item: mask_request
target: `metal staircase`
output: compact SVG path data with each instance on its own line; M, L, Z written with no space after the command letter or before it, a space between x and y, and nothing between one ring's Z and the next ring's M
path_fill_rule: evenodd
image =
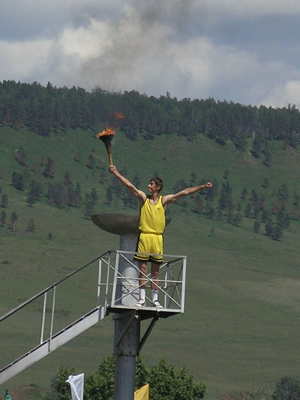
M138 267L132 262L134 253L121 251L108 251L80 268L74 271L4 315L0 319L1 328L7 323L7 334L16 327L9 322L15 317L20 326L17 331L22 332L24 321L29 324L33 331L32 335L36 341L32 346L31 350L26 352L4 367L0 367L0 385L77 336L103 319L110 313L121 313L135 308L124 304L123 300L138 293L139 284L137 278L134 283L131 277L124 276L119 270L120 261L127 263L134 268ZM172 256L164 255L164 262L160 268L158 289L161 293L164 305L162 309L156 310L151 307L146 307L142 310L135 310L141 320L149 318L153 318L151 329L154 321L161 317L165 318L175 314L184 312L186 261L186 256ZM34 309L34 314L39 315L37 324L28 320L28 315L33 314L28 312L23 320L19 315L30 307ZM74 297L66 305L66 286ZM96 290L92 291L91 287L95 285L96 280ZM37 331L39 331L39 339L36 340ZM147 279L151 282L151 277L147 274ZM122 286L121 292L115 288ZM75 311L79 314L74 319ZM59 327L63 323L65 327ZM144 336L142 343L146 340Z
M49 354L78 335L98 322L105 317L105 307L97 307L89 313L84 316L53 336L34 348L5 367L0 372L0 385L6 381Z

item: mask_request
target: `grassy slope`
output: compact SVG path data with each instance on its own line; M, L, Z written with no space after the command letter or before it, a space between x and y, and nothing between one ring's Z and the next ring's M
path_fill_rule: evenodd
M185 365L197 380L208 384L208 398L234 390L248 390L262 383L272 386L281 376L297 374L299 363L298 351L299 311L299 223L293 222L290 231L285 231L282 242L274 242L261 233L253 234L253 220L244 219L240 228L229 225L224 221L210 220L174 205L170 210L172 221L165 234L165 254L188 254L188 276L186 310L185 315L159 321L142 351L149 365L163 356L179 367ZM54 158L57 168L57 175L62 177L67 169L71 174L73 183L80 182L83 194L95 186L99 197L97 212L123 211L120 199L110 206L103 202L108 184L99 184L99 170L92 171L83 166L91 148L95 147L95 153L107 167L106 154L102 143L95 140L93 132L70 131L50 138L42 138L25 130L19 131L0 129L0 168L3 172L0 185L9 198L8 217L13 210L17 212L19 219L16 234L7 233L7 228L0 228L0 310L2 314L69 272L109 249L118 247L118 238L100 230L83 217L82 209L58 210L43 200L31 208L25 205L26 195L9 186L12 171L25 171L13 160L13 150L21 145L25 148L30 165L37 164L41 156ZM129 179L138 171L144 188L153 173L157 171L166 183L164 193L170 192L174 181L182 178L189 182L191 172L195 172L198 179L218 180L220 186L227 169L236 202L243 188L260 192L262 180L267 176L271 184L266 192L269 197L273 189L285 182L291 194L298 185L299 168L297 164L298 153L295 149L282 150L278 144L272 144L272 167L268 168L248 153L238 153L231 144L221 147L202 136L193 144L181 138L163 136L149 142L141 138L135 144L125 139L122 133L118 133L113 145L113 158L119 168L126 166ZM75 366L77 371L89 373L95 370L102 357L112 353L113 322L110 317L9 381L6 386L10 388L31 383L47 388L59 365ZM17 331L14 337L5 332L4 338L5 358L20 340L25 342L26 336ZM37 227L35 234L25 233L29 217L34 217ZM82 154L83 164L75 163L73 158L78 148ZM53 234L54 240L48 240L49 231ZM24 330L28 317L24 315Z

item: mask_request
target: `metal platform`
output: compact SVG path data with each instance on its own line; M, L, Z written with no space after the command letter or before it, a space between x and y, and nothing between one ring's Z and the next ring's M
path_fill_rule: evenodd
M144 306L146 307L136 307L118 306L112 307L108 306L107 311L109 313L121 313L133 310L135 310L135 314L143 319L156 318L154 317L161 318L167 318L174 315L183 313L179 310L162 308L150 307Z

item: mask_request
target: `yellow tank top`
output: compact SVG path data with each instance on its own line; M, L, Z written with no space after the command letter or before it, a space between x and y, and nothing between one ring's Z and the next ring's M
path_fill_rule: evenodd
M148 197L143 205L140 210L140 215L139 230L143 233L162 234L165 229L165 211L162 202L162 197L161 195L155 205L151 205Z

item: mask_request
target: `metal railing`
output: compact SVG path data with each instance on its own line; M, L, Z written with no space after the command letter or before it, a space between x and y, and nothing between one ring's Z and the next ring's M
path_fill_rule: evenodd
M111 307L118 307L131 303L125 300L131 296L134 300L133 305L138 301L138 290L141 286L139 276L143 277L147 283L147 287L153 285L158 291L163 308L167 311L175 311L183 313L185 304L185 290L186 274L187 256L163 255L164 260L160 266L158 276L154 281L151 277L151 272L146 274L140 271L137 261L133 261L133 257L135 253L127 251L117 251L116 256L117 262L114 277L113 289L111 303ZM130 276L124 274L123 270L120 270L121 265L125 272L130 271ZM150 296L146 296L147 302L151 304L151 300ZM145 253L145 255L155 255L150 253ZM123 290L117 290L121 286ZM131 273L135 270L135 274Z
M66 276L0 317L1 341L0 384L2 372L11 365L31 354L36 350L40 350L40 355L32 359L31 364L57 348L105 317L109 311L116 312L118 308L129 308L133 306L138 298L139 280L140 273L138 265L133 261L133 252L119 251L108 251L81 267ZM155 283L160 294L160 300L165 312L182 313L184 309L186 269L186 257L164 255L164 261L160 267L158 279ZM143 275L149 283L153 282L150 273ZM16 359L13 363L8 364L12 359ZM45 348L42 355L41 347ZM130 306L127 300L131 299ZM28 353L28 348L32 349ZM7 366L3 368L3 363Z
M63 278L30 298L10 311L0 317L1 343L0 375L4 364L5 365L12 360L20 358L20 354L26 354L29 349L36 349L44 345L49 353L54 350L56 345L51 342L61 334L69 329L69 341L77 331L70 328L81 322L86 316L90 316L94 312L94 319L87 320L86 324L92 324L103 318L107 313L107 305L111 297L113 281L113 273L115 266L115 251L108 251L100 256L70 273Z
M56 299L56 294L57 288L63 288L63 284L81 273L91 267L95 268L96 263L98 263L98 270L97 289L94 295L96 294L96 299L95 306L100 305L101 294L103 297L103 292L101 293L101 287L105 285L105 286L109 287L108 277L106 280L104 285L102 281L101 283L103 273L100 266L101 266L103 262L108 266L107 271L107 276L109 276L109 271L111 267L110 263L111 255L115 253L115 251L108 251L81 267L75 270L50 286L46 288L29 299L13 309L7 313L0 317L0 323L9 317L10 317L38 299L43 297L42 326L42 330L43 332L46 314L49 310L47 307L47 295L53 290L52 313L51 321L54 319L54 314ZM103 299L104 300L108 298L108 290L105 290L105 295ZM78 292L76 292L76 297L78 297ZM53 326L51 326L52 331ZM43 337L43 334L40 335Z

